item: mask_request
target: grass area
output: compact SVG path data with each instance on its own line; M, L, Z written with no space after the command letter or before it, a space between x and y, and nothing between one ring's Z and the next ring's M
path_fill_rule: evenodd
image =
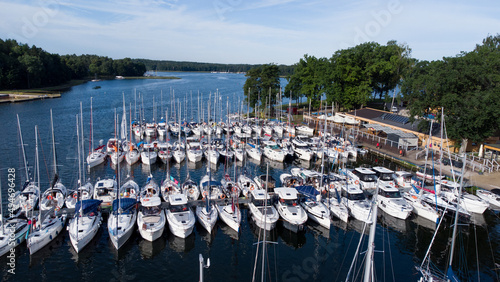
M131 76L127 77L124 77L124 79L181 79L180 77L170 76Z

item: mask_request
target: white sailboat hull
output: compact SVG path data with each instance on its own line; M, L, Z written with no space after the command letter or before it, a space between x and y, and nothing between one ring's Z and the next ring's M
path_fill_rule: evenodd
M235 205L234 207L234 211L232 210L232 206L231 204L227 205L218 205L217 203L216 207L218 211L219 215L219 216L223 222L227 224L229 227L237 232L239 232L240 225L241 221L241 213L239 208Z
M27 241L27 245L31 255L35 253L41 249L49 243L56 237L60 234L65 224L66 220L66 214L52 220L49 224L43 224L48 227L44 228L42 225L42 229L34 232L30 234Z
M121 215L114 214L110 214L108 221L108 230L110 239L116 249L119 250L128 240L131 236L134 230L135 225L137 216L136 211L131 214L119 214ZM118 218L118 223L117 220L117 216Z
M80 217L77 221L77 218L73 218L70 222L68 226L69 235L71 243L73 247L77 253L81 251L96 235L102 222L102 216L99 211L96 216L88 216Z

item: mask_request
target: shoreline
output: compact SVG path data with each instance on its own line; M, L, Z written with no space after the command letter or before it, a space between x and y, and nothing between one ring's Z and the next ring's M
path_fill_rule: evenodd
M63 93L70 90L74 86L76 86L93 81L90 79L80 79L78 80L71 80L68 82L59 85L40 88L29 89L13 90L0 90L0 104L7 103L13 103L40 100L48 98L60 98ZM131 79L129 80L138 79L181 79L180 77L170 76L166 77L150 76L131 76L120 78L123 79ZM109 80L121 80L114 77L107 77L94 82Z

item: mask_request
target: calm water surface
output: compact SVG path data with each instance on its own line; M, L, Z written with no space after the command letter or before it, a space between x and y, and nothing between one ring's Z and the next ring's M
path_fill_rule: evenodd
M88 83L74 87L60 98L13 104L0 104L0 130L2 138L0 142L2 184L6 183L6 168L16 168L17 189L24 180L17 128L16 113L19 115L30 166L34 163L34 125L39 126L42 191L46 189L52 175L50 121L49 109L53 110L59 170L63 184L74 190L78 176L78 164L76 158L76 142L75 115L79 113L81 101L83 105L85 144L88 151L90 115L90 97L93 97L94 142L105 141L114 135L114 108L121 116L123 94L128 108L131 102L133 117L135 113L134 93L141 94L146 121L152 119L155 112L158 119L167 108L171 113L173 96L182 103L183 111L191 119L198 120L198 95L203 103L205 116L208 97L216 91L221 94L217 109L217 120L227 111L226 100L230 104L231 112L237 111L239 101L243 100L242 88L246 77L240 74L176 73L160 73L181 77L181 80L114 80ZM0 262L4 280L13 281L37 280L48 281L74 280L93 281L123 281L161 279L175 281L198 281L199 253L211 259L211 267L205 270L205 281L251 281L253 273L259 234L243 207L243 221L239 234L232 231L223 223L219 222L210 235L198 223L191 236L186 239L175 238L166 228L162 237L153 243L143 240L137 232L119 252L114 249L108 237L105 219L101 230L91 244L78 255L73 251L66 230L45 248L31 257L24 243L16 251L16 275L8 274L7 258L3 257ZM327 230L309 222L306 232L292 233L280 225L267 235L267 239L278 243L268 245L268 260L266 264L266 281L332 281L345 280L363 229L363 224L354 220L346 224L333 219L331 229ZM432 224L414 217L404 222L380 213L376 238L375 268L378 279L388 281L416 281L419 277L415 269L425 254L433 233ZM461 263L465 279L487 281L498 281L496 261L500 261L499 233L499 215L488 211L482 216L475 218L477 225L461 226L455 262ZM138 183L143 186L149 173L159 182L165 177L167 166L158 164L151 167L138 164L131 167L125 165L120 170L123 177L127 174L133 175ZM265 173L267 160L260 163L252 162L211 166L213 174L220 179L226 171L232 176L245 169L254 176ZM451 230L448 223L440 231L432 252L432 260L441 270L446 265L449 251L448 245ZM206 171L206 162L195 164L170 165L170 173L182 183L188 171L194 180L199 181ZM281 164L270 162L269 172L277 180L280 174L298 166L320 169L319 164L295 162ZM112 177L116 172L108 161L91 171L90 177L94 183L98 177ZM362 162L370 164L380 164L397 170L393 163L368 155ZM259 259L255 272L259 281L261 271ZM360 280L360 273L358 269L352 275ZM7 185L2 185L5 200ZM157 106L153 111L153 96ZM361 248L366 250L366 238ZM102 88L93 89L97 84Z

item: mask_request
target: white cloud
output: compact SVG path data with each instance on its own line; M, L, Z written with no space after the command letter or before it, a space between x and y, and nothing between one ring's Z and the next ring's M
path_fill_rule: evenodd
M19 41L36 45L49 51L63 54L70 53L91 53L118 58L126 57L228 63L278 63L293 64L306 53L319 57L328 57L339 49L356 45L361 40L376 41L383 44L392 39L407 43L413 50L414 57L421 59L438 59L444 56L452 56L463 50L470 50L489 34L497 34L495 28L500 26L499 9L466 2L458 3L454 2L400 1L401 11L390 15L390 20L380 18L394 0L384 1L302 1L284 0L262 1L248 3L241 0L217 0L204 2L149 0L77 1L58 1L59 5L45 8L33 3L11 3L0 0L1 7L0 37L4 39L13 37ZM222 13L215 7L218 2L230 7Z

